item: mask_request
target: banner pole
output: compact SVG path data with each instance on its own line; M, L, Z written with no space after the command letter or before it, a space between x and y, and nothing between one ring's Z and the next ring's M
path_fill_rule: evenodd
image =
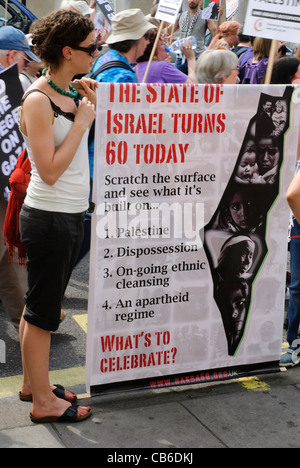
M270 84L271 80L272 73L273 69L275 56L278 45L278 41L276 40L272 40L271 49L270 48L269 60L266 75L264 84Z
M300 58L300 44L299 46L296 53L296 57Z
M173 37L175 32L175 22L172 26L171 33L168 39L169 46L170 45L171 45L173 41Z
M150 66L154 56L161 33L163 28L164 22L165 21L161 21L157 34L153 47L148 63L147 68L144 75L142 83L145 83L149 72Z

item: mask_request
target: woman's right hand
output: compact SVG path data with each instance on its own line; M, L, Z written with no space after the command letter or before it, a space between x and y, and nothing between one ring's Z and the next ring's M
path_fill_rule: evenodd
M91 126L96 117L96 113L94 104L91 102L85 97L83 99L79 101L79 104L77 112L75 118L75 123L82 126L85 130Z
M191 60L195 58L195 54L193 49L192 48L192 44L190 41L186 40L180 46L181 51L187 60L187 61Z

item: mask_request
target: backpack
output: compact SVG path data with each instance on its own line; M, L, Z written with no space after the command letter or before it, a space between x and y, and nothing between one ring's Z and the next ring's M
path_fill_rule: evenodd
M244 78L242 82L242 84L260 84L265 76L268 64L268 59L263 59L256 63L252 63L254 59L249 59L246 65Z
M112 68L123 68L128 70L134 73L132 69L129 65L122 61L118 60L113 60L115 61L110 61L102 65L95 71L87 74L86 77L95 80L98 75L102 72ZM88 138L88 145L89 145L93 142L95 134L95 121L94 121L90 129L89 135Z
M123 68L128 70L132 72L133 74L133 71L131 67L129 65L122 61L116 60L112 61L110 61L104 64L97 69L93 72L87 74L86 77L95 80L98 75L98 74L111 68Z
M236 51L232 51L237 55L238 58L242 57L240 56L245 53L248 49L248 47L242 47L238 50Z

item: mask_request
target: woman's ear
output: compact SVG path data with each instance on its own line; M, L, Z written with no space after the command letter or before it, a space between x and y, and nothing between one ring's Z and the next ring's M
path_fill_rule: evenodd
M71 61L72 53L72 48L69 46L65 46L62 50L62 54L65 59L69 61L70 59Z

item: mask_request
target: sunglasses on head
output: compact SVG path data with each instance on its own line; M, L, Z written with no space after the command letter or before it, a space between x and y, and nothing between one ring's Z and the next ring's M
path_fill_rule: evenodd
M92 57L94 56L97 50L97 42L96 42L92 44L88 47L75 46L71 48L75 49L73 50L77 50L82 51L87 53Z

